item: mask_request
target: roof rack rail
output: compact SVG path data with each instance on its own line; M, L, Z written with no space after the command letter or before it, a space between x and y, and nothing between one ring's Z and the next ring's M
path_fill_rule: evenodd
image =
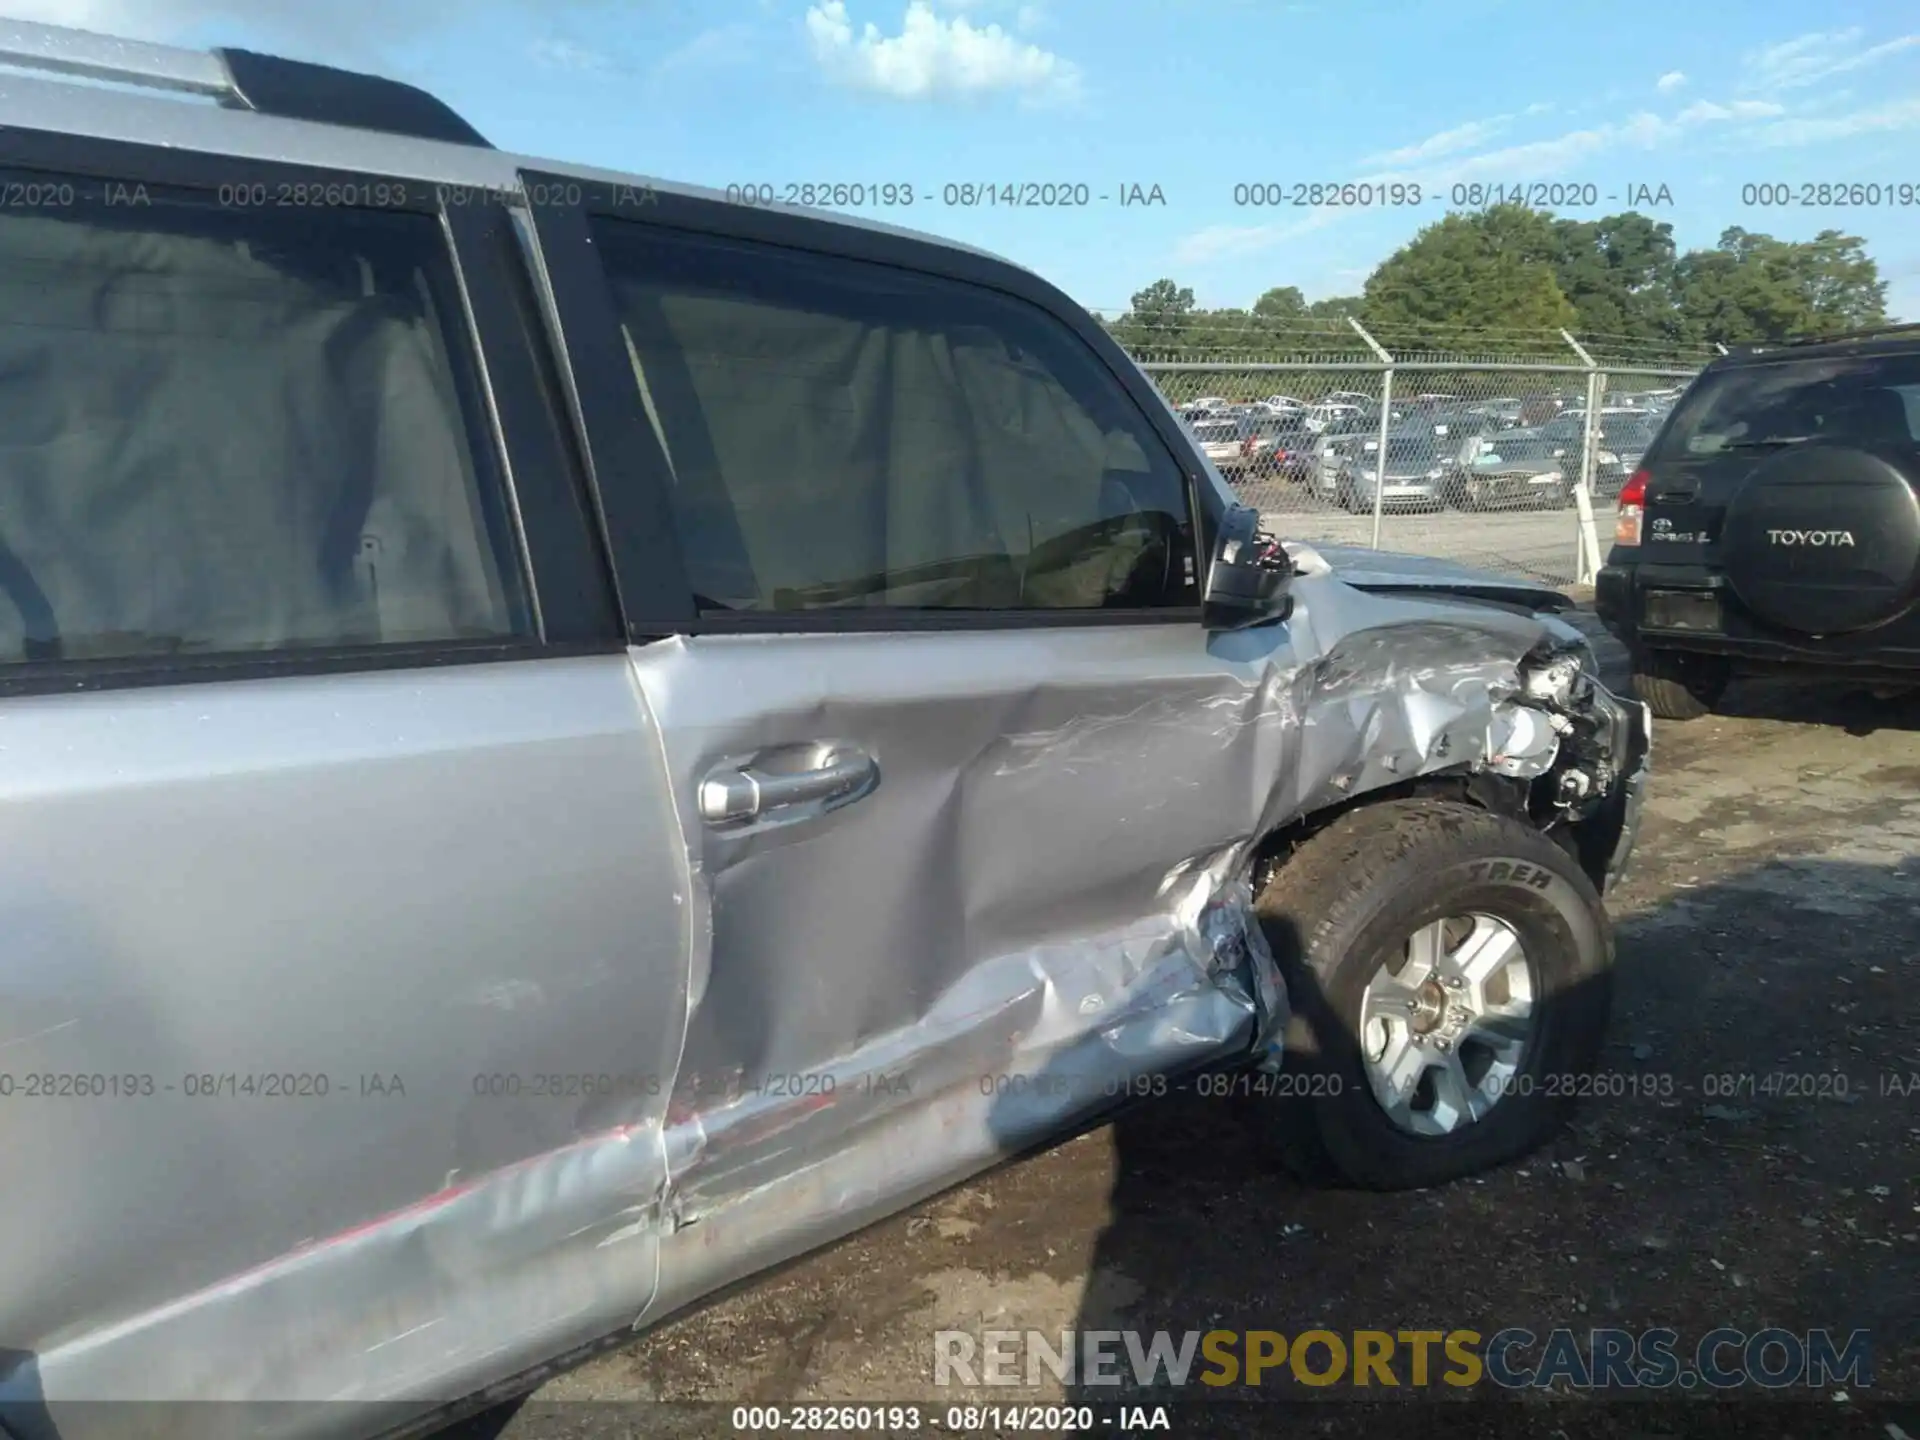
M1848 331L1793 338L1776 343L1789 346L1815 345L1906 334L1920 331L1920 322L1889 323Z
M492 149L473 127L446 104L422 89L386 78L236 49L196 50L114 37L77 29L0 17L0 65L210 97L229 108L244 108L258 113Z

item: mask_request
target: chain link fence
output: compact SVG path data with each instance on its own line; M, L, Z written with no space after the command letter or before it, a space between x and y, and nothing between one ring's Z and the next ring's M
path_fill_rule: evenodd
M1340 337L1325 325L1294 339L1300 350L1285 359L1287 337L1262 328L1259 359L1234 347L1201 354L1123 340L1236 491L1265 514L1269 528L1286 538L1343 543L1454 559L1474 566L1565 586L1589 584L1612 539L1616 499L1671 405L1708 355L1632 355L1626 347L1555 333L1553 350L1533 338L1446 336L1447 350L1388 348L1388 341L1348 321L1347 353L1333 349Z

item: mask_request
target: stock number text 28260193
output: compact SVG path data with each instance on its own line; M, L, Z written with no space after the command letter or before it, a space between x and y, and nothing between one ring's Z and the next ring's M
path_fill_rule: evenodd
M860 210L923 207L1031 209L1081 209L1095 207L1164 207L1168 201L1161 185L1146 182L1030 181L972 181L926 185L900 181L749 182L727 185L723 195L729 203L765 208Z
M1768 208L1889 208L1912 209L1920 206L1920 181L1889 181L1783 182L1748 182L1741 187L1740 201L1745 206Z
M1615 203L1640 207L1655 207L1673 204L1672 189L1663 183L1602 186L1592 182L1458 182L1442 188L1415 181L1244 181L1235 185L1230 196L1234 206L1246 208L1344 208L1349 209L1423 207L1476 210L1509 203L1539 209L1577 209Z

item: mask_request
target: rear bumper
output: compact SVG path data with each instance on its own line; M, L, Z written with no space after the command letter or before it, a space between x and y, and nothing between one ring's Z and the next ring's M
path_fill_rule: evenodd
M1632 571L1625 567L1609 564L1600 567L1595 579L1595 611L1603 626L1624 642L1628 640L1633 613L1633 584Z
M1739 668L1782 669L1868 681L1881 678L1910 681L1920 669L1920 626L1903 622L1897 631L1870 631L1822 639L1782 634L1757 624L1742 608L1721 575L1703 566L1643 564L1611 558L1596 574L1594 608L1604 627L1630 649L1675 650L1726 657Z

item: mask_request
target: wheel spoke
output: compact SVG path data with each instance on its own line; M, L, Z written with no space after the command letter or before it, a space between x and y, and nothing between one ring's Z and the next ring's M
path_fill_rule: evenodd
M1445 970L1463 980L1469 988L1476 992L1522 953L1520 942L1512 930L1499 922L1475 915L1472 931L1456 950L1443 961Z
M1446 952L1443 921L1438 921L1413 932L1407 940L1407 964L1396 978L1404 985L1415 987L1434 974L1436 970L1445 960Z
M1432 1062L1404 1025L1390 1026L1385 1054L1373 1066L1376 1096L1392 1118L1404 1126L1410 1122L1412 1103L1422 1075Z
M1362 1019L1398 1022L1404 1026L1417 1007L1417 992L1414 987L1404 984L1382 972L1368 987L1363 1000Z
M1530 1018L1525 1014L1497 1010L1476 1015L1462 1039L1476 1041L1492 1051L1497 1060L1510 1064L1517 1064L1531 1031Z
M1457 1053L1448 1053L1433 1070L1432 1080L1434 1099L1431 1115L1435 1128L1446 1132L1479 1119L1491 1106L1493 1100L1469 1081Z

